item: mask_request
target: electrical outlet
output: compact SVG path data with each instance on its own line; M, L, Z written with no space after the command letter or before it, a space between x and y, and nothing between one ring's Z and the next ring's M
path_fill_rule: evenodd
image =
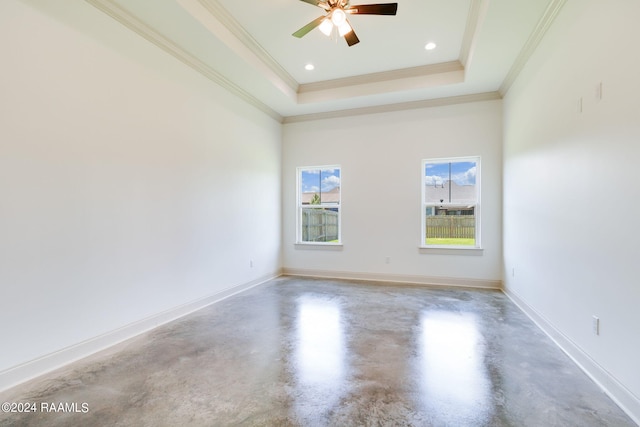
M600 318L594 315L592 317L592 328L594 335L599 335L600 333Z
M390 264L391 260L391 257L387 257L389 256L385 257L385 262L386 264Z

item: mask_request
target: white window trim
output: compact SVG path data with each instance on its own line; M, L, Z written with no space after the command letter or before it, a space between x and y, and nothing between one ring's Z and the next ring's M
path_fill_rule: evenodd
M308 246L332 246L342 246L342 181L343 173L341 165L323 165L321 166L312 166L296 167L296 240L295 245ZM318 242L302 241L302 204L301 195L302 183L301 181L302 171L307 170L312 170L315 169L325 170L330 169L340 169L340 188L339 201L337 205L338 209L338 237L337 242ZM324 208L333 206L337 206L334 204L324 204L326 205L306 206L313 208Z
M470 156L422 159L421 164L421 203L420 207L421 235L419 246L420 253L439 253L443 254L450 253L482 253L481 224L481 155ZM447 163L462 162L464 161L476 161L476 203L468 206L475 206L475 246L455 245L427 245L425 240L426 232L425 209L430 206L460 206L460 204L452 203L444 203L436 204L432 202L426 202L425 197L425 191L426 181L425 169L427 163Z

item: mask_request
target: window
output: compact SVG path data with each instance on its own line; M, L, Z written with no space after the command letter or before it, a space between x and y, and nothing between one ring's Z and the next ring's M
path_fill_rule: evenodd
M480 248L480 231L479 227L480 209L480 157L470 157L466 158L434 159L422 160L422 222L421 247L470 248Z
M303 167L297 169L297 182L298 186L297 197L297 243L341 244L340 206L341 200L341 170L339 166L322 166L320 167Z

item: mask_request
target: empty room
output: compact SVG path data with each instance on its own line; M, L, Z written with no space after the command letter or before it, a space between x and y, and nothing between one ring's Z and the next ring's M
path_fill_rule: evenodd
M0 0L0 393L0 426L640 426L640 272L638 254L640 194L640 56L633 44L640 39L640 1L631 0L400 0L396 3L336 0L270 0L255 2L224 0Z

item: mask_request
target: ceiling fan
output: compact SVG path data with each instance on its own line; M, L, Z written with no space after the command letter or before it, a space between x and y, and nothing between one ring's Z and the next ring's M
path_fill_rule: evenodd
M292 34L294 36L300 38L304 36L317 27L326 35L330 37L335 27L340 37L344 37L350 47L360 42L349 22L347 18L347 14L390 15L396 15L397 9L397 3L372 4L362 5L350 5L350 0L299 0L324 9L327 14L316 19Z

